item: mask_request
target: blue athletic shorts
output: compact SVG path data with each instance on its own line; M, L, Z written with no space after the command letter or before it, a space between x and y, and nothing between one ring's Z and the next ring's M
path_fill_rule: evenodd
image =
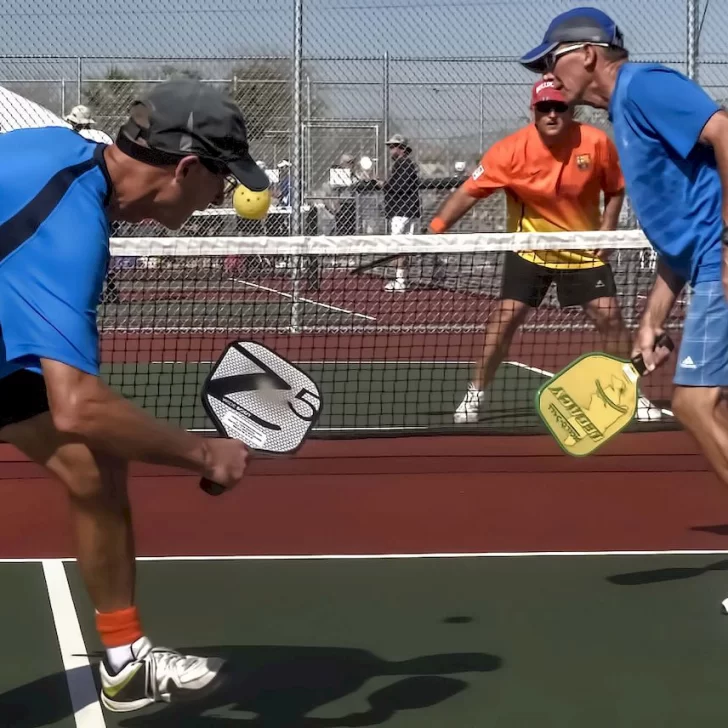
M681 342L674 379L675 384L681 386L728 387L728 304L723 289L721 281L704 281L696 284L692 289Z

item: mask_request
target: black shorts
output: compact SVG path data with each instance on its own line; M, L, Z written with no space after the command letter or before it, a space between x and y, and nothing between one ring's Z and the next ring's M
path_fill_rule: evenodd
M26 370L20 370L0 380L0 428L23 421L42 413L49 411L49 406L44 377L39 374Z
M505 256L505 260L501 284L501 299L515 300L536 308L541 304L552 283L556 283L558 300L561 307L581 306L595 299L606 297L610 298L616 296L616 287L611 267L608 264L586 269L563 270L550 268L526 260L514 252L507 252Z

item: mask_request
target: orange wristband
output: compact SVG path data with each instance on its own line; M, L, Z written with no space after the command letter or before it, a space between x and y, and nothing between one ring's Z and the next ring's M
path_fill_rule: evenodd
M441 234L445 232L448 228L448 226L443 219L439 217L435 217L430 223L430 227L433 232L437 234Z

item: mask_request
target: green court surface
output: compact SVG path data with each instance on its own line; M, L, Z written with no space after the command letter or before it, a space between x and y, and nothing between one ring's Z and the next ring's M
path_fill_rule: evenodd
M104 723L84 723L80 717L95 698L95 690L72 712L40 563L2 564L0 570L3 587L4 659L0 674L0 724L5 728L96 726L207 728L234 725L274 728L323 728L384 725L399 728L473 727L606 728L724 725L728 718L725 679L728 663L728 618L719 614L720 601L728 595L728 563L725 552L705 555L682 554L379 559L144 561L140 563L139 595L146 628L157 643L228 658L231 667L227 686L200 702L124 715L103 714ZM93 627L93 613L73 562L65 565L85 643L72 651L91 653L94 672L99 646ZM72 633L76 617L55 609L61 634ZM71 683L81 684L89 668L79 668L70 674ZM51 588L50 603L60 601Z
M427 428L454 428L452 415L465 394L471 373L472 362L385 361L355 362L330 362L298 363L319 384L324 400L321 416L316 429L323 432L349 432L353 430L393 430ZM106 380L116 389L156 415L195 430L213 429L200 403L202 384L211 367L211 363L165 362L145 364L114 363L105 365L103 371ZM547 379L542 372L516 363L503 363L487 392L479 427L521 431L541 427L533 405L535 391Z

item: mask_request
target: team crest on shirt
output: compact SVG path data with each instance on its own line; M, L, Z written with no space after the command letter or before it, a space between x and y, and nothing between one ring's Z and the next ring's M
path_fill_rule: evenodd
M472 174L472 180L476 180L484 174L484 169L482 165L479 165L474 171Z
M591 155L587 154L583 154L581 155L577 155L576 160L577 167L582 170L587 170L591 165Z

